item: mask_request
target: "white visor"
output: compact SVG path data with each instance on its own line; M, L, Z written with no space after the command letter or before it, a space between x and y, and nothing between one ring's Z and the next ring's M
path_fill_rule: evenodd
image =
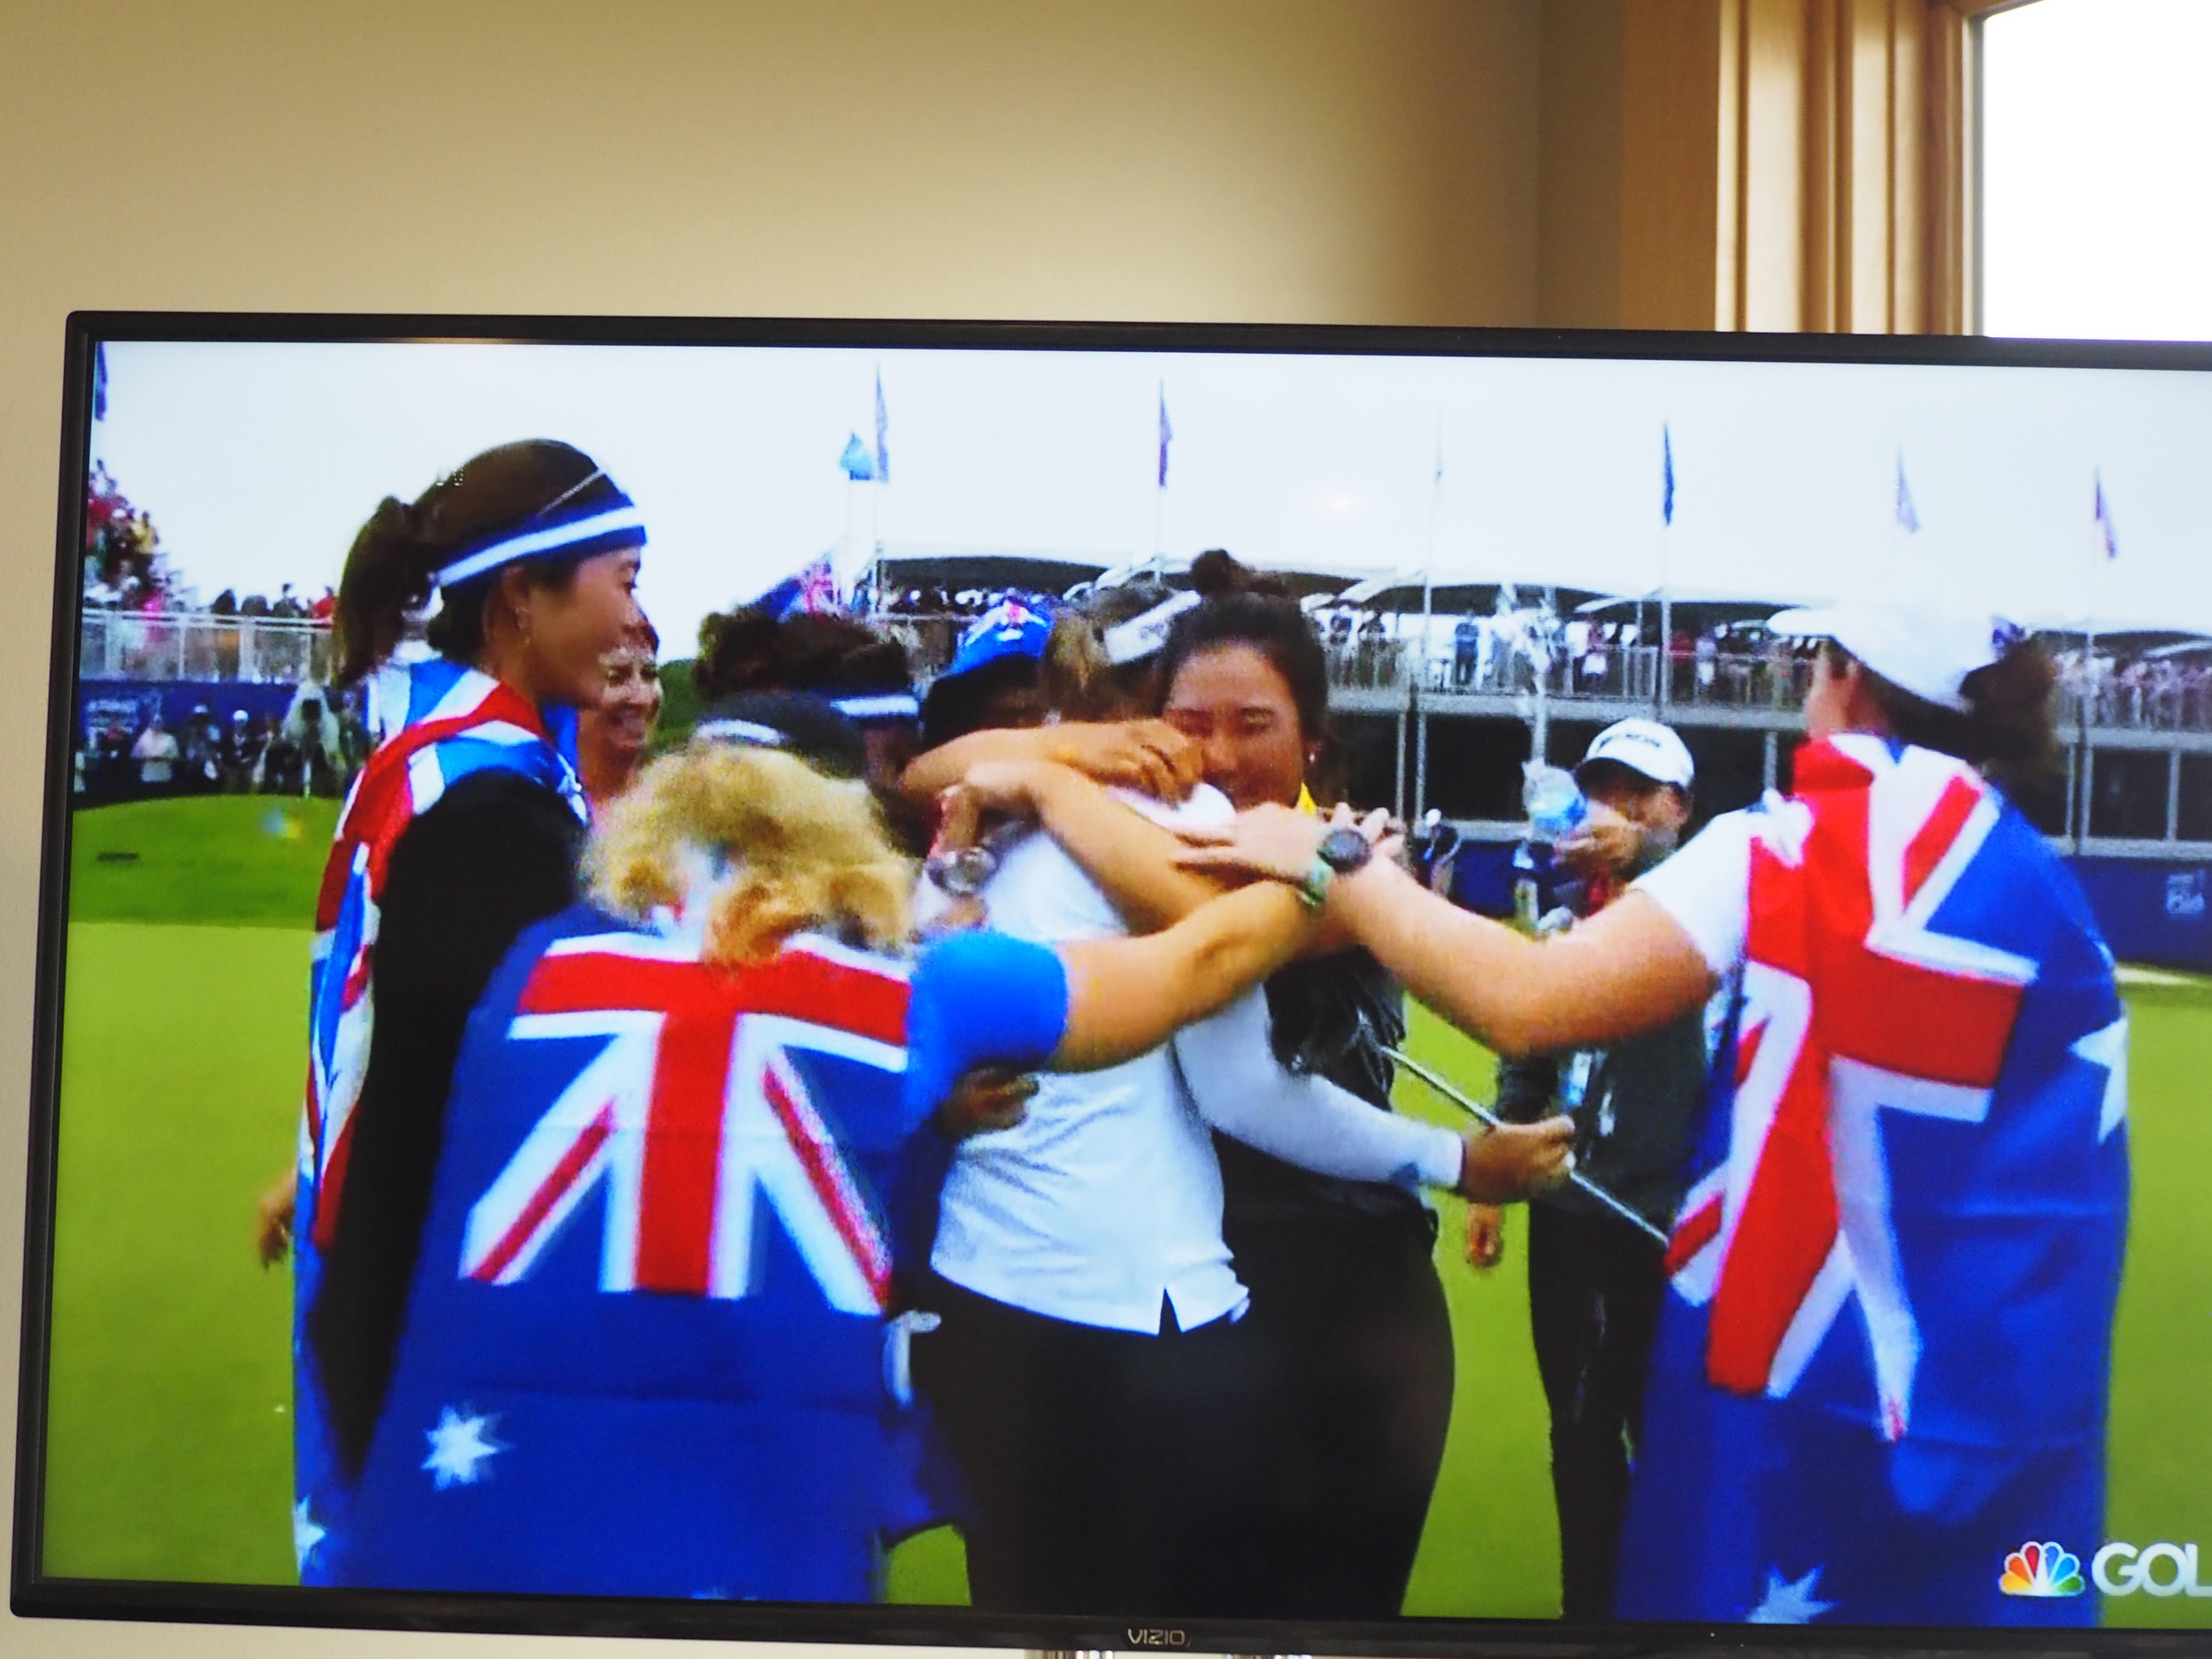
M1787 636L1830 639L1878 675L1922 700L1961 713L1971 710L1962 687L1970 674L1998 661L2022 633L2016 626L1991 616L1963 616L1927 611L1842 605L1782 611L1767 624L1772 632Z

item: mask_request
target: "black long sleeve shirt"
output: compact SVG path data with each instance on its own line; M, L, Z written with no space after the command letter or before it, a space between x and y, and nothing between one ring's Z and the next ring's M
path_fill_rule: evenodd
M556 793L511 772L487 770L462 779L402 833L390 856L373 957L374 1010L367 1071L351 1122L351 1143L334 1239L323 1256L321 1286L305 1323L341 1458L357 1471L365 1455L389 1381L431 1197L452 1077L467 1019L496 966L523 930L573 902L582 827Z

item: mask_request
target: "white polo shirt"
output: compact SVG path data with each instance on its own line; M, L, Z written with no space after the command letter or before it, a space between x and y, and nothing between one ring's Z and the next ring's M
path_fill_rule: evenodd
M1010 1130L973 1136L961 1143L945 1187L933 1265L946 1279L993 1300L1060 1320L1150 1334L1159 1332L1164 1297L1181 1330L1194 1328L1240 1310L1248 1300L1221 1238L1222 1184L1209 1132L1184 1093L1169 1046L1117 1067L1082 1074L1043 1074L1023 1122ZM1048 835L1038 833L1016 844L982 892L990 927L1042 945L1125 936L1128 931L1102 889ZM1220 792L1202 785L1186 803L1171 807L1129 791L1112 792L1125 803L1160 824L1229 825L1234 810Z

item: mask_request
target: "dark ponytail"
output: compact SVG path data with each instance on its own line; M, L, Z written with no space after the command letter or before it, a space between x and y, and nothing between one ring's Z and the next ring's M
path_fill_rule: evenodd
M406 616L428 603L434 571L448 551L423 539L413 506L388 495L357 533L344 561L334 611L336 684L349 685L363 680L391 655L404 635Z
M1954 710L1914 695L1859 663L1869 690L1896 737L1908 743L1947 754L1974 765L2014 796L2048 780L2063 763L2055 735L2054 695L2057 672L2047 650L2037 639L2024 638L2008 649L1999 661L1969 673L1961 687L1970 710ZM1839 672L1854 658L1833 644L1828 646Z
M587 454L557 440L529 440L504 445L478 455L409 503L387 496L357 533L345 560L334 610L336 684L356 684L387 659L404 636L407 616L430 603L436 572L460 548L504 529L519 526L557 503L589 506L598 495L613 502L619 493ZM483 649L486 606L501 573L496 568L447 590L428 630L432 646L454 660L473 663ZM564 590L572 580L580 557L529 560L523 567L532 583Z

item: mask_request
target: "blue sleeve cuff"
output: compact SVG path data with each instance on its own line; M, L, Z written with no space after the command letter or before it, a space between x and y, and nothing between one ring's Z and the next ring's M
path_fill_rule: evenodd
M918 1123L938 1109L962 1074L985 1064L1032 1071L1049 1059L1064 1036L1070 1000L1065 970L1055 950L987 930L949 934L925 949L912 977L909 1014L905 1099L909 1121Z

